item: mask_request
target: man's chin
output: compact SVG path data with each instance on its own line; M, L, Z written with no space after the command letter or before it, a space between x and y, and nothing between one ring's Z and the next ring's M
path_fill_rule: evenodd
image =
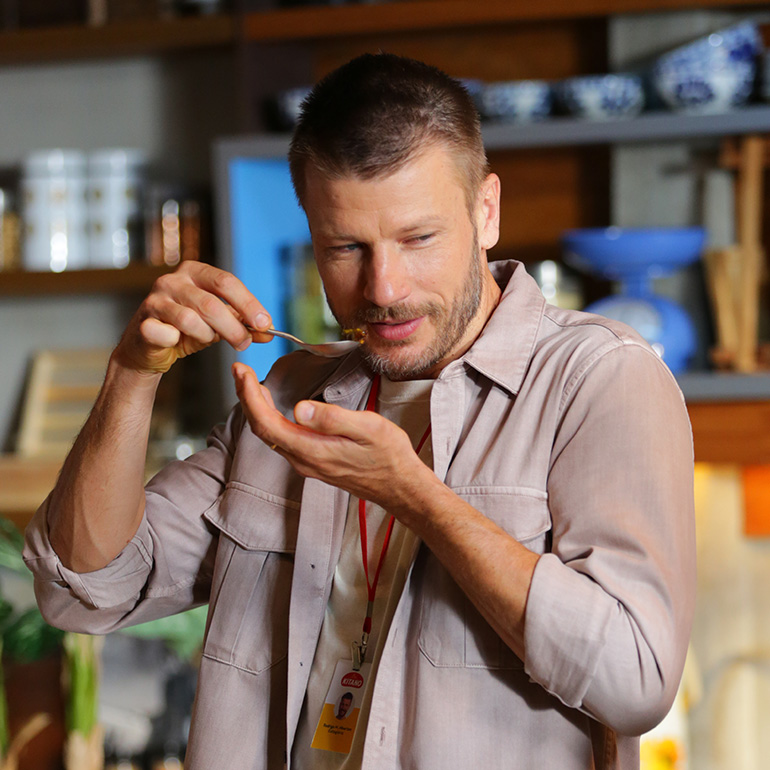
M428 352L419 353L407 350L408 345L401 343L390 347L387 351L380 350L364 349L364 356L371 369L375 372L395 381L405 379L416 379L432 368L437 363Z

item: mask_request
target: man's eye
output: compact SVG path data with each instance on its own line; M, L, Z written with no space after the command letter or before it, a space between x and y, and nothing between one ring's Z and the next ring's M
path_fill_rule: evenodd
M336 246L332 247L332 251L339 253L349 253L357 251L360 247L360 243L351 243L347 244L343 244Z
M434 233L430 233L416 236L414 236L408 239L410 243L418 244L427 242L434 237Z

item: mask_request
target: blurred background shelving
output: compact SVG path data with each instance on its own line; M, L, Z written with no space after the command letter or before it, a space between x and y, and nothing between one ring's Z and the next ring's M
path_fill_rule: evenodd
M214 251L203 258L225 267L233 262L228 165L235 160L281 157L287 149L288 135L275 131L267 104L280 89L309 84L356 54L381 49L425 59L458 77L486 80L557 79L633 67L659 52L742 17L770 17L770 3L753 0L547 0L535 3L518 0L405 0L394 2L284 7L266 0L243 0L214 14L114 20L97 27L84 22L0 31L0 169L16 166L25 154L41 147L74 147L88 151L113 146L138 147L152 157L157 175L213 191L212 204L218 230ZM731 114L694 117L655 112L617 123L590 123L561 117L535 126L484 125L492 166L503 178L503 234L493 258L517 257L529 264L561 257L559 239L565 229L613 224L628 226L689 224L703 214L700 194L711 182L727 196L726 170L709 168L725 137L770 134L770 105L756 104ZM44 348L111 347L152 282L167 269L136 262L124 270L89 270L53 273L0 272L0 435L6 455L0 459L0 514L23 526L54 480L59 461L42 458L20 461L12 455L33 353ZM770 463L770 376L693 372L679 377L694 426L696 459L729 468ZM178 402L185 405L179 427L196 434L225 414L233 398L227 387L227 351L217 350L192 358L175 384ZM695 713L694 734L704 739L690 770L759 770L770 740L751 732L751 720L739 720L751 707L742 705L726 723L736 731L741 759L732 764L706 745L711 713ZM726 469L702 484L723 507L724 520L740 530L737 483ZM749 679L734 686L761 706L770 708L770 696ZM704 661L718 659L706 619L699 627ZM723 569L733 576L748 547L735 536L736 559ZM748 609L735 627L749 627ZM745 591L741 607L755 609ZM699 275L690 272L683 280L696 284Z
M394 3L276 8L264 3L244 3L230 12L184 18L120 20L96 27L83 24L0 32L0 78L27 98L35 91L36 110L8 110L10 131L0 129L0 161L11 165L25 148L79 142L86 147L136 143L166 163L166 170L197 183L212 184L211 148L222 135L242 137L229 142L269 156L284 153L289 139L271 132L264 105L279 88L311 82L354 54L379 47L432 61L456 76L486 79L556 78L611 69L613 49L635 24L644 26L651 13L664 29L674 22L670 39L692 37L694 29L713 23L712 14L763 12L763 2L661 0L525 3L498 1L481 4L460 0L409 0ZM766 132L770 127L770 106L756 105L726 115L694 116L654 113L615 123L596 123L563 118L532 126L485 125L485 138L495 168L504 179L504 233L494 257L515 256L527 262L559 256L558 236L566 228L606 225L617 208L618 162L612 147L639 144L696 143L731 135ZM89 344L114 341L132 309L163 269L134 263L125 270L87 270L60 274L0 273L0 329L24 329L27 342L0 330L11 366L6 369L8 401L0 410L2 434L13 435L10 414L20 404L26 361L31 350L51 342L51 328L61 337ZM737 425L720 418L731 391L724 376L707 399L699 389L690 393L699 455L706 460L716 456L699 437L714 433L714 424ZM226 385L202 382L203 415L220 416L227 407ZM78 82L88 77L113 96L86 105ZM755 436L741 443L741 458L765 462L769 452ZM756 380L754 409L763 411L763 379ZM134 108L138 113L139 131L124 129ZM78 309L87 317L103 316L105 324L77 321ZM227 247L226 225L220 217L219 249ZM55 121L42 119L54 107L61 108ZM64 314L72 318L71 324L50 321ZM222 185L213 206L223 208ZM35 323L22 319L34 307ZM712 447L736 443L711 440ZM660 35L659 48L671 45ZM227 254L211 258L227 263Z
M232 14L215 15L184 18L123 20L97 26L88 26L84 24L70 24L59 27L29 28L0 32L0 66L44 63L91 59L111 59L149 55L162 55L216 48L233 47L238 39L238 27Z
M174 268L148 265L136 262L121 270L99 269L88 269L73 271L64 271L60 273L24 271L20 270L0 272L0 297L8 298L21 296L50 295L107 294L135 294L148 292L155 280L165 273L169 272Z

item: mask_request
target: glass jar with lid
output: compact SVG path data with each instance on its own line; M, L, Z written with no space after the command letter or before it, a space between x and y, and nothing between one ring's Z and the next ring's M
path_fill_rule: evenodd
M28 271L60 271L88 267L88 248L86 234L86 160L84 153L74 150L52 149L33 152L23 162L21 184L22 210L23 266Z
M88 205L89 261L93 268L123 268L133 259L141 257L143 249L142 197L147 163L146 155L141 151L133 149L117 148L96 151L89 155L87 193Z

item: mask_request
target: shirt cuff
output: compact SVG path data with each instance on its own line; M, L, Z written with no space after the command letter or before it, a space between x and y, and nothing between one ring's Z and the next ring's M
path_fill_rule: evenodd
M589 578L564 565L555 554L543 554L538 561L530 588L525 617L525 669L528 675L568 706L574 708L580 707L593 678L606 643L607 630L615 602Z
M26 530L26 540L23 556L25 562L37 581L44 583L55 583L62 587L67 587L80 600L91 607L102 609L120 605L139 595L147 580L150 570L151 558L148 546L151 541L148 523L144 516L135 535L116 558L102 569L84 573L78 573L64 566L50 544L47 519L48 500L46 500L36 513Z

